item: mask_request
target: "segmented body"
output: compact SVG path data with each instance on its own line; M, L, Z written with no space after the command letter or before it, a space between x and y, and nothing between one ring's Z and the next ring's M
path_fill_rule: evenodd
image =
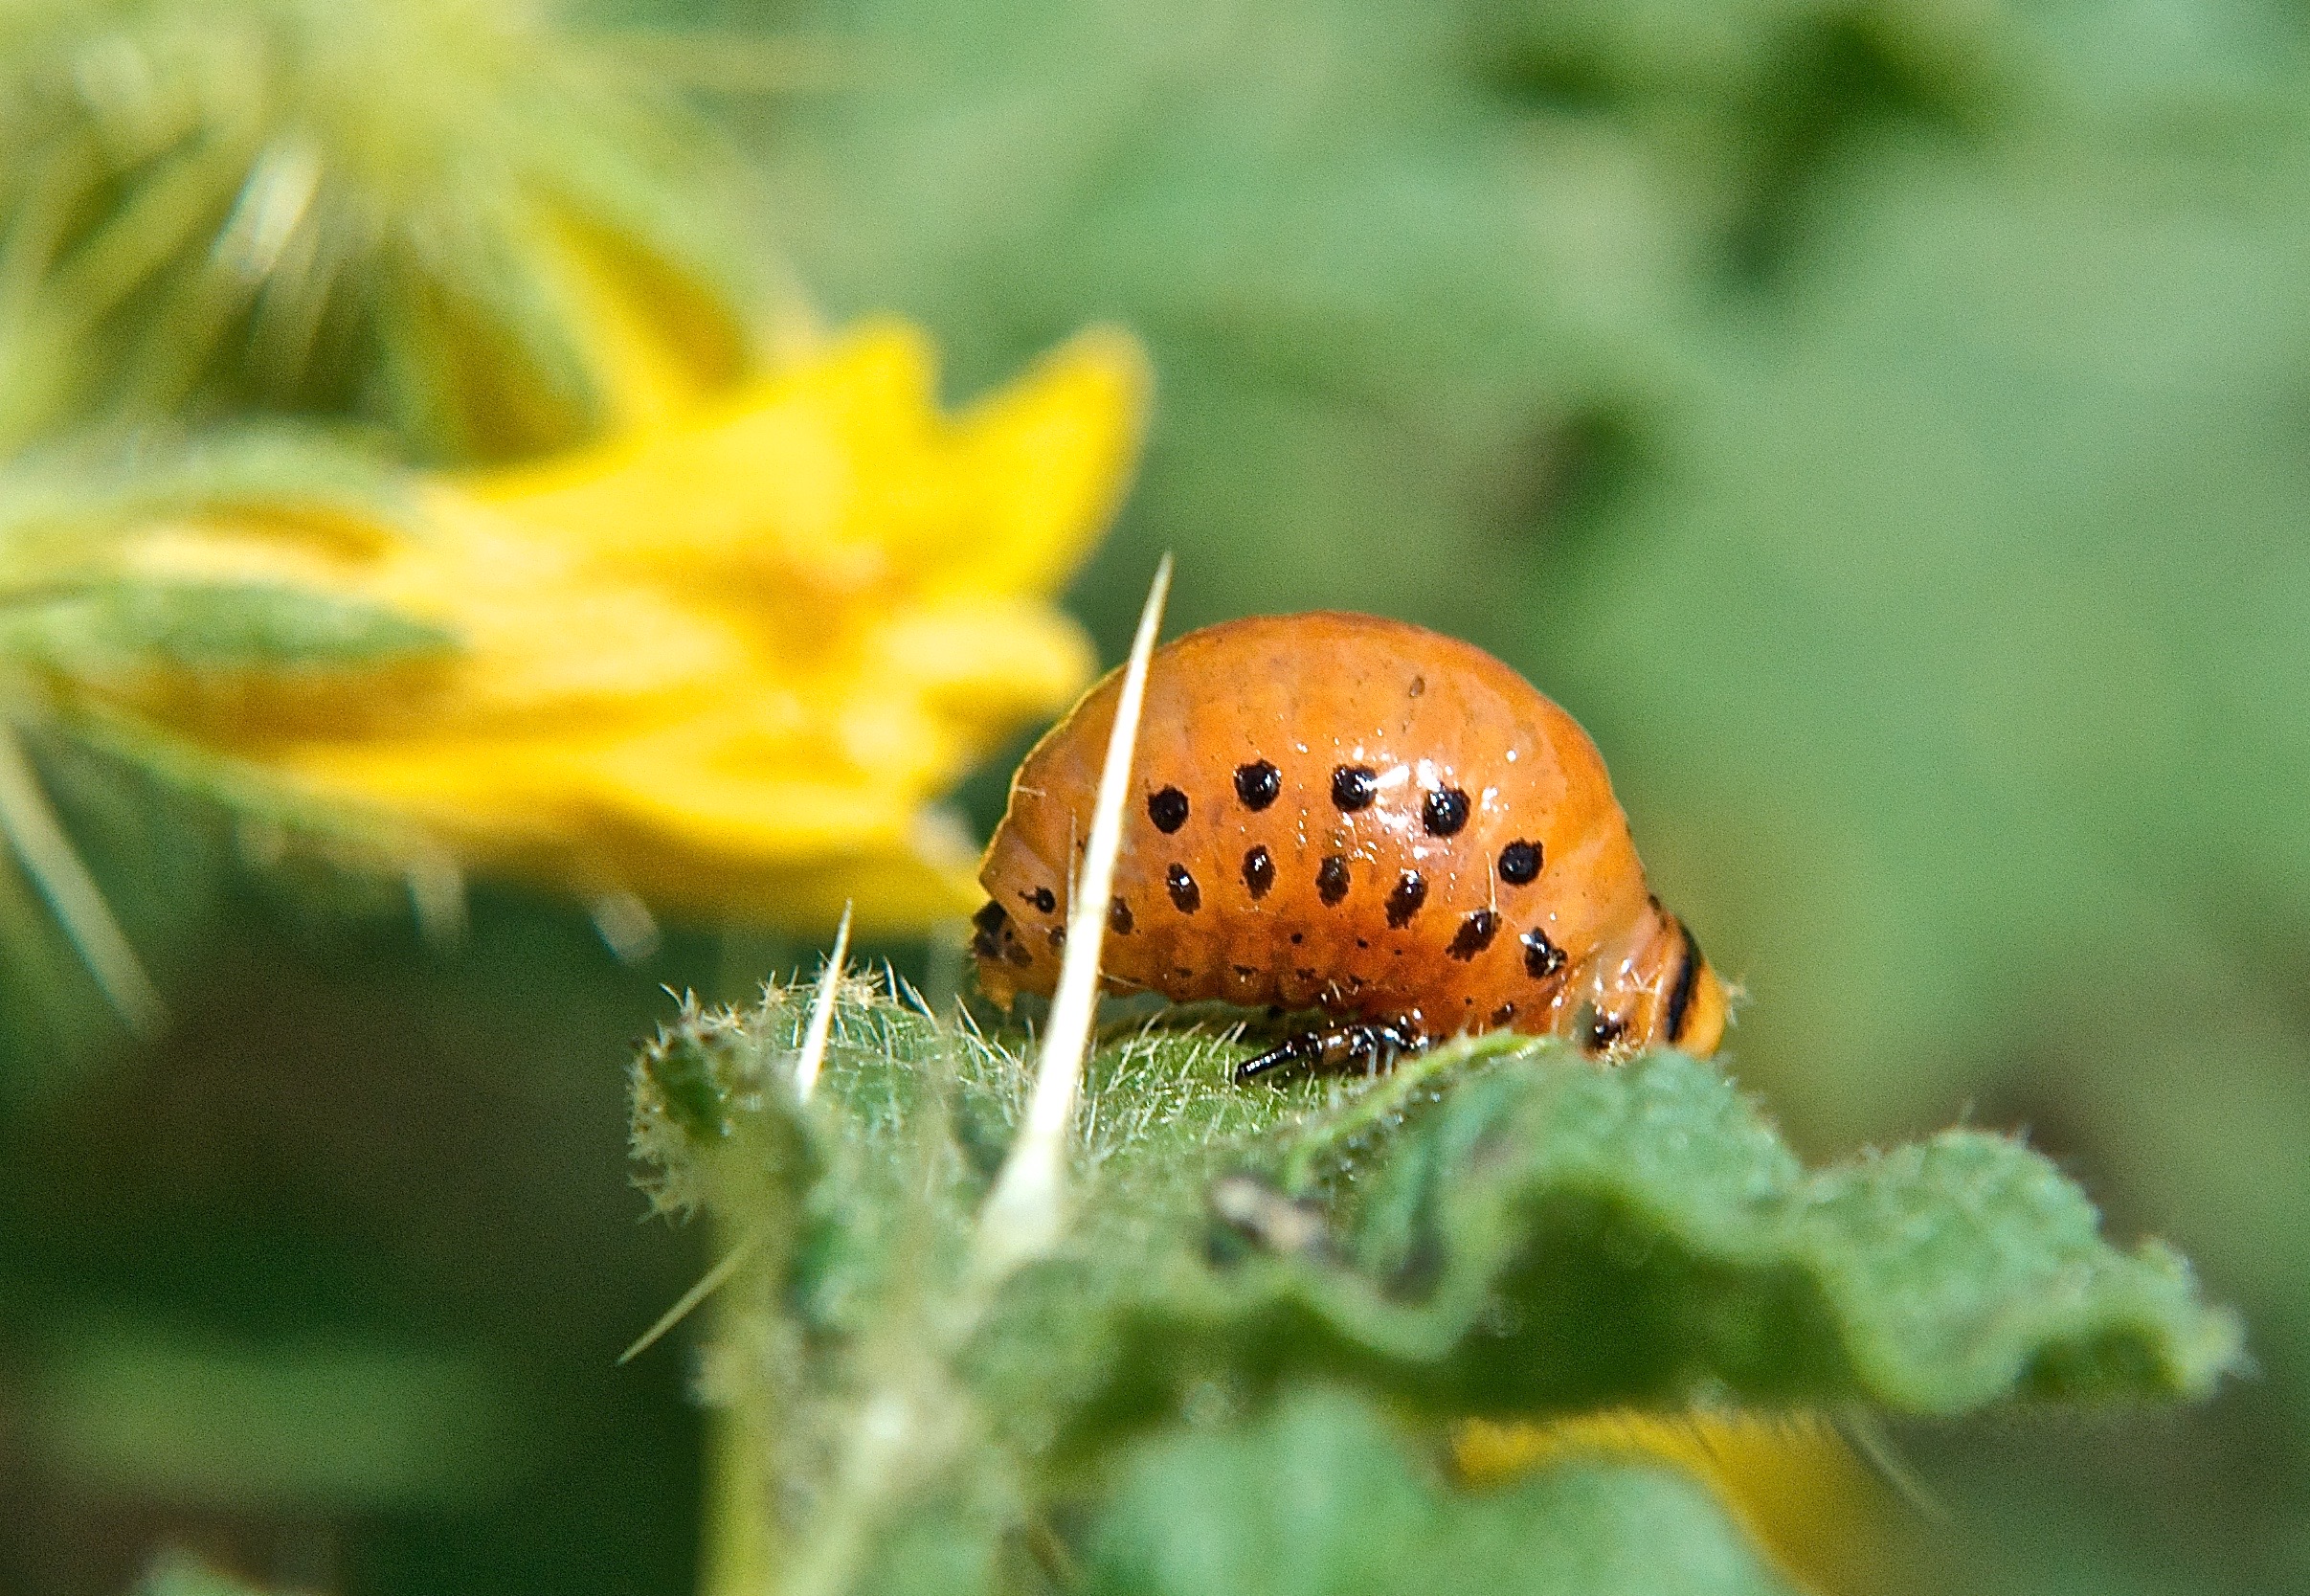
M1227 622L1181 637L1154 656L1101 969L1109 989L1295 1010L1312 1007L1428 1037L1493 1026L1575 1037L1596 1052L1667 1041L1702 1054L1715 1048L1724 1024L1724 994L1687 930L1652 897L1599 753L1573 719L1500 662L1473 646L1401 621L1320 611ZM1113 675L1095 686L1023 761L979 874L990 895L973 940L983 987L996 998L1052 989L1065 941L1068 893L1086 836L1119 686Z

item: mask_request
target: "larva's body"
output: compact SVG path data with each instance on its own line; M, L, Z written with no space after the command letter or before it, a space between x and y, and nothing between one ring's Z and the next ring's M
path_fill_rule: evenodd
M1687 931L1652 898L1599 753L1573 719L1506 666L1475 647L1400 621L1322 612L1225 622L1180 638L1154 656L1101 968L1109 989L1295 1010L1315 1007L1415 1039L1491 1026L1574 1037L1599 1053L1664 1042L1705 1055L1717 1045L1726 1017L1723 991ZM996 999L1053 989L1070 885L1088 827L1119 686L1110 675L1032 751L1015 777L1008 810L986 853L979 876L990 895L974 942L982 986Z

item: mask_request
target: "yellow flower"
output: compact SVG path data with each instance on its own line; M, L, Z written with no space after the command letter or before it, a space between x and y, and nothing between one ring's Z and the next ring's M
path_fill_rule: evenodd
M1095 540L1118 501L1134 455L1147 377L1138 347L1118 332L1085 333L1000 393L950 419L937 410L931 351L910 327L869 326L782 372L703 403L660 395L637 425L595 445L501 472L423 481L406 528L241 511L143 528L123 556L134 580L295 586L441 628L457 647L379 670L192 675L149 669L76 686L212 752L258 768L301 797L418 827L467 866L548 878L591 895L629 892L674 910L798 927L820 927L855 898L862 927L910 928L971 907L972 842L933 800L1004 737L1065 706L1094 663L1087 639L1049 598Z
M1604 1455L1665 1463L1699 1479L1783 1571L1822 1596L1882 1587L1886 1572L1917 1550L1900 1545L1887 1488L1827 1424L1812 1416L1720 1412L1664 1414L1614 1410L1541 1423L1469 1423L1455 1431L1452 1459L1464 1479L1487 1484L1568 1458Z

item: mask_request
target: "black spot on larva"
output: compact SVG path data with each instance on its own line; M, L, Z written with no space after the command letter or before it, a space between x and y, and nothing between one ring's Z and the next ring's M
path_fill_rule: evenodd
M1447 788L1426 793L1423 805L1423 825L1429 835L1447 837L1458 833L1466 825L1469 813L1469 800L1466 791L1456 788Z
M1590 1053L1602 1053L1622 1040L1628 1030L1628 1021L1617 1016L1600 1013L1592 1017L1582 1041Z
M1064 949L1066 937L1066 929L1064 925L1048 928L1047 938L1050 948L1055 952Z
M1525 951L1524 960L1528 975L1536 979L1544 979L1561 971L1568 962L1568 955L1548 937L1544 931L1536 928L1525 933L1520 939Z
M1489 1019L1489 1023L1495 1027L1507 1025L1514 1020L1517 1012L1515 1003L1507 1002L1502 1004L1492 1012Z
M1421 874L1414 870L1404 870L1386 901L1386 918L1391 929L1401 929L1407 925L1424 904L1428 888Z
M1327 905L1337 905L1346 895L1350 887L1350 876L1347 862L1343 856L1334 854L1326 857L1320 865L1315 878L1320 900Z
M1331 786L1332 802L1342 812L1357 812L1367 808L1376 800L1378 794L1378 774L1372 767L1360 765L1341 765L1334 770Z
M1114 933L1120 935L1131 934L1134 926L1134 918L1128 903L1121 895L1111 897L1109 917L1109 929Z
M1276 873L1274 864L1267 848L1264 845L1254 845L1245 854L1242 865L1242 877L1250 895L1255 900L1263 898L1272 888Z
M1290 933L1289 940L1294 946L1304 943L1304 933L1295 932Z
M1462 922L1447 951L1450 956L1464 961L1471 960L1491 944L1497 930L1498 917L1491 910L1478 910L1468 914Z
M1248 808L1256 812L1266 809L1275 801L1281 791L1280 771L1271 763L1262 759L1240 765L1234 773L1234 785L1240 800Z
M1681 1039L1702 957L1693 933L1679 922L1683 942L1682 959L1667 1001L1665 1017L1667 1040L1672 1044Z
M971 917L975 932L971 944L972 952L979 957L992 959L1001 955L1001 945L998 934L1006 926L1009 915L1000 904L990 901Z
M1023 891L1019 894L1021 899L1042 913L1047 914L1055 911L1057 905L1056 893L1048 887L1039 887L1030 891Z
M1147 800L1148 815L1159 831L1167 835L1177 832L1189 818L1190 804L1187 796L1176 786L1167 786L1150 795Z
M1411 680L1408 686L1407 696L1415 699L1421 697L1425 689L1424 676L1416 674Z
M1511 842L1502 848L1498 861L1498 872L1502 880L1511 885L1518 886L1530 884L1540 873L1543 858L1541 844L1520 839Z
M1166 874L1166 888L1174 905L1181 913L1194 913L1200 909L1200 888L1188 869L1182 865L1175 863L1168 866Z

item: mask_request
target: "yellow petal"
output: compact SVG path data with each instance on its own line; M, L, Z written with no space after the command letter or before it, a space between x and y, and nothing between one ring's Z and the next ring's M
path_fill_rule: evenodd
M296 582L444 628L460 649L423 668L233 684L125 678L71 684L264 772L309 798L420 828L472 867L555 879L583 893L636 890L668 907L785 925L818 926L855 897L863 928L921 926L971 908L972 843L933 805L967 769L1019 731L1064 708L1092 673L1088 640L1048 598L1098 536L1121 493L1139 433L1145 361L1120 333L1088 333L955 419L939 412L929 343L911 327L864 327L793 370L685 405L674 375L643 373L633 429L597 444L513 470L420 484L415 526L319 531L283 508L150 528L124 545L123 567L146 577Z
M1671 1414L1616 1410L1540 1423L1465 1423L1454 1434L1453 1456L1460 1472L1473 1483L1491 1483L1576 1456L1620 1456L1666 1463L1698 1478L1783 1569L1812 1590L1828 1593L1875 1589L1909 1549L1898 1546L1892 1495L1829 1425L1813 1415L1699 1411Z

